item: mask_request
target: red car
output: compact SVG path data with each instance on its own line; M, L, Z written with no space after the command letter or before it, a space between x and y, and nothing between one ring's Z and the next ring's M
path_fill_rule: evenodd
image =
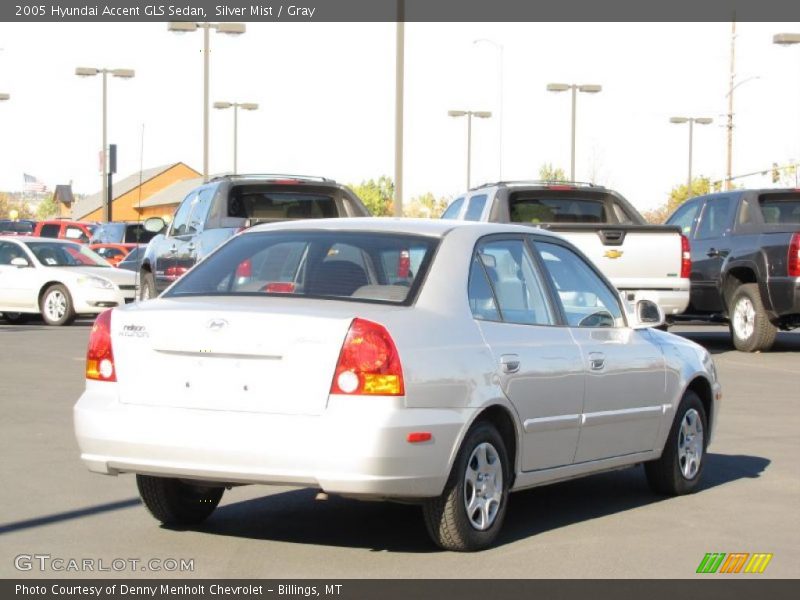
M98 225L95 223L65 220L44 220L36 223L32 236L49 238L66 239L81 243L87 243L91 237L93 232Z
M138 247L138 244L132 243L98 243L96 244L90 244L89 248L95 252L115 267L134 249Z

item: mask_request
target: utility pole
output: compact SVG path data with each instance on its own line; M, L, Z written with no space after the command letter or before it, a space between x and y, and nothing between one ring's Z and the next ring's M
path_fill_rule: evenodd
M733 109L735 81L735 55L736 25L735 14L731 24L730 63L727 123L727 147L726 168L725 189L730 190L732 186L732 164L733 142L733 126L734 113Z

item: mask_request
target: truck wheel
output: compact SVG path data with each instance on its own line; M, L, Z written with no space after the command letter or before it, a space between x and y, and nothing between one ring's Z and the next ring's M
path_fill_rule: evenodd
M143 301L151 299L157 296L155 284L155 280L153 274L147 271L142 271L140 275L140 286L139 299Z
M504 442L493 425L481 421L468 433L460 449L444 491L440 497L428 500L423 506L424 517L429 534L436 544L444 549L456 551L474 551L483 549L491 545L501 529L507 507L510 466Z
M776 339L777 329L770 321L763 306L758 285L754 283L740 285L734 294L730 312L730 330L734 345L739 351L748 352L765 351L770 349Z
M75 314L71 297L66 287L60 284L54 284L49 287L41 297L40 306L41 313L44 320L48 325L56 326L67 325L73 322L77 314Z
M701 400L694 391L688 390L681 401L660 458L656 460L645 463L645 471L648 483L652 490L657 493L670 496L687 494L695 491L702 474L707 443L707 416Z
M224 491L223 487L209 487L185 483L177 479L138 475L136 477L137 485L142 501L153 516L165 525L195 525L200 523L211 515L219 503Z

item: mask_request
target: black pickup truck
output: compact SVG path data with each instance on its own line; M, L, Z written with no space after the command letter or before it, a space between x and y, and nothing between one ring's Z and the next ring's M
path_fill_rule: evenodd
M672 320L701 320L711 322L728 322L735 348L749 352L767 350L772 346L778 330L788 330L800 327L800 189L764 189L760 190L735 190L693 198L676 210L667 220L667 224L679 226L691 242L691 281L690 304L686 312Z

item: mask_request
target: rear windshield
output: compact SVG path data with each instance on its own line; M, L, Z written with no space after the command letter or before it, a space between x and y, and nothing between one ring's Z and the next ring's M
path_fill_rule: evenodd
M526 194L510 198L509 202L510 218L511 222L520 223L608 223L609 219L606 211L606 204L601 200L591 200L583 198L538 196Z
M800 194L784 193L786 194L776 194L762 195L759 199L759 206L765 223L770 224L800 224Z
M228 217L243 218L258 221L268 221L319 218L334 218L338 216L335 200L332 196L321 194L278 191L248 187L240 187L232 190L228 205Z
M420 236L371 232L299 231L286 232L258 232L236 236L179 280L165 296L172 297L204 295L308 297L380 302L394 304L411 304L432 259L438 240Z
M0 222L0 232L27 233L31 233L34 228L33 222L27 221L7 221L3 222Z

